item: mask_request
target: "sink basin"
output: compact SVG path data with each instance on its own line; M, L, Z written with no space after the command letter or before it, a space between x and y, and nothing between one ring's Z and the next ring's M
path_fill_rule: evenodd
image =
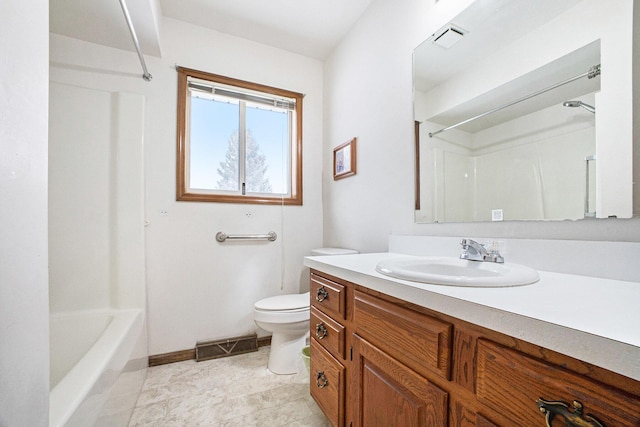
M379 262L376 267L376 271L388 276L400 279L431 284L468 287L499 287L520 286L535 283L540 279L536 270L522 265L507 263L482 262L465 260L451 257L412 257L395 258Z

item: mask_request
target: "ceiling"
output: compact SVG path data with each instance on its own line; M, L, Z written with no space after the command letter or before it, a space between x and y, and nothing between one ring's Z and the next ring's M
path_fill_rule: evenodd
M423 92L430 96L429 92L459 73L470 70L500 50L578 4L580 0L535 0L493 0L489 1L476 1L448 24L464 31L464 37L453 47L445 49L433 43L434 35L414 50L414 76L415 90ZM523 102L519 100L588 71L592 65L600 64L600 43L592 43L512 81L431 117L415 117L420 121L430 121L443 127L465 122L459 129L473 133L522 116L600 90L600 79L580 79L547 92L542 93ZM466 120L496 109L500 110L471 121ZM508 104L509 108L499 109ZM494 69L498 74L501 69Z
M547 22L577 4L581 0L537 0L533 3L529 0L494 0L490 1L476 1L451 21L454 26L463 30L465 34L461 42L449 49L444 49L433 44L433 35L414 51L414 67L417 89L426 92L442 83L452 76L470 67L510 44L515 40Z
M161 27L160 22L162 17L175 19L315 58L324 59L348 32L373 0L178 0L128 0L126 3L144 54L148 55L161 56ZM134 48L119 0L50 0L50 31L59 34L115 48L134 51Z

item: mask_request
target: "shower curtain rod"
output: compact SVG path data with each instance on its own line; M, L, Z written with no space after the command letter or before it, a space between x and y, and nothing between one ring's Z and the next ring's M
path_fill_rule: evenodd
M538 91L515 100L509 103L493 109L455 124L427 134L432 137L438 134L458 127L462 125L496 112L544 93L584 77L586 76L590 79L600 75L600 63L591 67L588 71Z
M152 80L152 75L148 71L146 65L136 33L127 7L125 1L126 0L119 0L122 9L129 29L143 70L142 78L148 82Z

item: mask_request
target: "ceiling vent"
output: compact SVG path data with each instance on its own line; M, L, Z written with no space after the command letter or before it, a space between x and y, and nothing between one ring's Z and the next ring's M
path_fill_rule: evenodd
M464 37L465 31L452 25L448 25L434 34L433 38L432 43L441 47L448 49Z

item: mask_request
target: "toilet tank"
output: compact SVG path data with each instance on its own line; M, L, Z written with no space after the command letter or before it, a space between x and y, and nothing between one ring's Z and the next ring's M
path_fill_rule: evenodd
M336 255L357 254L358 251L350 249L338 248L319 248L311 250L311 255L315 256L328 255Z

